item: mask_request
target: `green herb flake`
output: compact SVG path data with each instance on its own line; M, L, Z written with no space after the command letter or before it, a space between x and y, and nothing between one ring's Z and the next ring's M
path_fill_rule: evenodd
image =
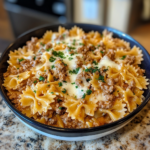
M36 80L32 83L37 83L37 80Z
M48 52L52 49L50 48L46 49L46 51Z
M45 44L41 42L40 41L40 45L44 46Z
M60 82L58 84L60 88L63 84L61 83L63 82Z
M82 99L84 99L86 95L85 92L82 97Z
M23 58L22 58L17 60L20 62L24 60Z
M87 81L88 82L92 79L89 78L85 80Z
M119 92L119 91L120 90L116 91Z
M66 93L66 89L64 88L62 92L65 93Z
M35 93L36 93L36 90L32 91Z
M67 81L62 81L65 83L67 83Z
M70 57L68 58L70 62L73 58L71 57Z
M82 89L81 91L83 91Z
M75 47L69 46L67 47L71 50L72 49L77 49Z
M59 107L59 108L61 111L63 107Z
M107 69L102 70L105 72L109 70Z
M101 45L97 45L98 49L100 46Z
M33 59L36 60L36 56L35 55Z
M52 53L54 56L62 58L66 58L64 56L64 53L59 51L58 52L53 50Z
M84 46L84 43L80 43L78 44Z
M98 65L98 64L94 59L93 64Z
M64 39L66 36L66 34L61 35L63 36Z
M104 80L104 76L100 75L98 79L98 80L102 80L100 81L105 82Z
M86 92L87 95L90 95L92 92L92 90L88 89Z
M135 95L134 91L133 94Z
M72 85L76 83L74 82L70 84L72 84Z
M53 62L57 59L51 56L49 60L51 62Z
M50 85L47 85L47 87L50 87Z
M72 45L75 45L76 39L74 39Z
M73 56L75 54L73 53L70 55Z
M52 94L54 94L54 92L49 92Z
M57 99L58 102L63 101L61 99Z
M46 70L43 71L46 72Z
M126 55L125 55L121 57L121 60L124 60L126 57Z
M78 88L78 86L74 86L77 88Z
M46 79L42 76L40 76L39 79L40 81L44 81Z
M17 69L19 69L18 67Z
M69 73L72 74L77 74L79 72L80 68L76 68L75 70L69 70Z
M19 79L19 74L17 77L18 81Z
M56 67L53 65L50 67L53 69Z
M103 54L105 53L103 51L99 51Z

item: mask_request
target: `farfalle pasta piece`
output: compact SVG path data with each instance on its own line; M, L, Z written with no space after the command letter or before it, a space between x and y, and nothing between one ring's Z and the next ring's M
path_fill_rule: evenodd
M90 51L89 53L88 51L88 55L94 60L95 60L99 61L102 57L102 53L100 51L96 51L93 55L93 52Z
M47 112L47 110L51 109L50 103L54 102L54 98L57 97L51 93L47 90L46 91L46 86L47 88L49 87L48 84L41 86L43 85L38 84L37 83L36 88L27 87L25 91L23 91L23 95L22 93L20 101L22 106L25 107L29 107L29 105L32 111L32 114L36 114L37 113L42 114L42 112Z
M63 27L59 26L58 29L58 33L61 34L62 34L66 31L68 31Z
M115 45L112 39L111 39L107 37L103 37L103 39L102 40L106 48L106 51L108 51L108 49L114 49Z
M84 101L83 103L81 99L77 100L73 98L68 99L65 101L63 106L67 108L68 116L69 116L73 119L76 119L80 121L84 122L84 119L85 115L93 116L94 114L94 112L97 106L97 103L96 105L97 100L93 99L93 94L89 95L86 95L85 100L85 104Z
M117 48L118 50L118 48L122 48L128 50L130 49L130 43L125 41L121 39L116 38L113 40L115 44L116 49Z
M129 112L131 112L138 107L136 106L139 105L140 105L142 101L142 99L136 95L135 96L135 92L134 94L130 89L127 89L124 93L124 101L126 102L127 106Z
M50 30L51 31L46 31L46 32L43 36L43 40L47 42L51 41L53 32Z
M54 50L58 51L61 50L65 50L66 46L66 44L60 43L58 45L57 43L54 47Z
M99 75L95 73L94 73L92 77L92 80L90 82L92 86L94 89L95 90L101 90L100 86L99 85L99 81L98 83L99 79L98 81Z
M19 58L20 60L23 59L28 59L32 58L33 54L33 51L27 51L26 47L22 47L24 48L19 48L19 50L15 50L14 52L12 51L10 51L9 57L11 58L7 61L11 66L15 66L16 68L20 67L20 66L18 62L19 62Z
M138 47L134 46L131 50L127 51L122 50L124 49L118 49L116 52L116 56L115 54L116 60L120 62L120 61L124 61L122 59L122 57L126 56L125 57L128 55L131 56L135 56L135 61L132 63L136 65L137 64L141 64L141 61L144 59L142 58L143 56L142 52Z
M85 34L83 30L80 28L76 26L74 26L70 31L69 29L70 36L80 36L80 37L84 35Z
M113 106L111 107L113 108L107 109L98 109L100 115L100 113L105 113L109 115L113 122L114 121L121 119L123 117L124 117L126 109L125 108L126 105L123 103L122 104L122 100L120 100L116 99L114 102Z
M123 78L124 81L129 84L132 82L130 81L134 81L135 82L135 86L140 89L145 88L143 89L147 89L148 82L148 78L147 80L146 77L138 75L139 74L135 72L137 71L131 66L129 68L127 64L126 66L122 66L122 67L121 71L122 70L121 74Z
M9 76L5 78L3 86L7 87L5 88L8 89L13 89L13 90L17 89L18 85L23 81L30 77L30 71L26 71L28 72L24 72L17 75L9 75Z

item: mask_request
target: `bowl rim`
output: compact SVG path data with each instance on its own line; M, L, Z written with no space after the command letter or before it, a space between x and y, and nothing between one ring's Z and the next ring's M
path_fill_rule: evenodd
M150 88L143 102L133 111L126 116L122 118L111 123L105 124L101 126L94 127L88 128L78 128L80 129L72 128L64 128L56 127L40 123L26 116L16 109L10 101L6 95L6 94L2 89L2 83L0 86L0 92L4 100L7 105L19 118L24 120L32 125L35 125L39 127L40 128L44 128L50 130L62 132L73 133L90 132L104 130L111 128L123 123L134 116L148 103L150 95ZM96 25L92 24L76 23L65 23L63 24L48 24L37 27L34 28L27 31L22 34L13 42L4 50L1 56L0 61L0 66L3 58L3 57L8 50L21 38L31 33L44 28L49 27L58 26L56 27L71 25L72 27L76 25L77 26L83 25L86 26L90 26L99 27L109 30L114 33L118 35L122 35L126 37L130 42L133 41L134 41L135 45L137 45L143 52L144 50L148 58L150 59L150 56L146 49L137 41L133 38L127 34L123 32L113 28L106 26ZM84 28L83 29L84 31Z

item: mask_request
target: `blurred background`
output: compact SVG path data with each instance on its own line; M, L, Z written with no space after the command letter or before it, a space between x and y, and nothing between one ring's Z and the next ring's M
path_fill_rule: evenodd
M42 25L50 23L64 23L68 22L89 23L109 26L120 30L129 34L137 40L150 52L150 0L0 0L0 52L12 41L21 34L26 31L32 28Z

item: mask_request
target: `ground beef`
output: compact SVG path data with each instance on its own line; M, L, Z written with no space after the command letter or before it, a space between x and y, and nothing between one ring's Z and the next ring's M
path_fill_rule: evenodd
M82 81L83 76L83 72L82 72L78 74L76 78L75 82L77 85L78 86L83 86L83 79Z
M81 57L77 56L76 55L76 59L77 59L75 63L76 63L76 66L77 68L82 67L83 63L83 61Z
M57 118L55 117L48 119L48 125L52 125L57 123Z
M16 92L12 91L14 92L8 92L7 94L9 98L9 99L14 100L15 99L19 99L20 97L21 92Z
M108 57L112 60L114 60L115 56L115 54L114 50L110 49L109 49L106 55Z
M28 49L32 51L36 51L36 43L38 42L38 38L34 37L33 38L32 36L31 41L28 41L26 42L27 48Z
M56 62L55 69L56 67L56 71L54 71L54 76L58 77L56 76L58 76L60 81L69 81L69 78L67 74L67 67L61 59L58 59Z
M53 48L51 47L53 46L52 43L48 43L45 45L45 49Z
M110 109L113 105L113 101L111 100L107 101L99 101L98 104L98 108L105 109Z
M125 65L126 64L130 64L130 65L134 63L135 59L135 56L133 56L127 55L125 59L124 60Z
M89 46L83 46L78 48L77 51L79 53L85 54L89 51L94 51L95 49L96 48L92 45L87 45Z
M20 62L20 64L23 68L23 71L27 71L31 69L31 67L35 66L34 65L33 61L29 60L24 60Z
M105 94L109 94L113 92L114 90L114 85L109 85L105 83L101 82L99 82L99 85Z

